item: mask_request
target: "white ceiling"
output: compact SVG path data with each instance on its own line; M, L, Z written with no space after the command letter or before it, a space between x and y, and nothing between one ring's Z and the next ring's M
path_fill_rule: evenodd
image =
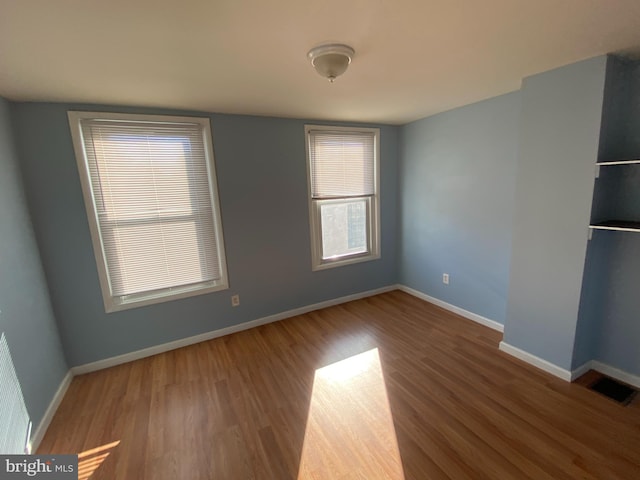
M348 120L401 124L442 111L518 89L523 77L604 53L617 52L637 54L640 50L640 0L170 0L0 0L0 96L17 101L62 101L180 108L207 111L321 119ZM324 42L347 43L357 51L349 70L332 85L316 74L306 59L307 50Z

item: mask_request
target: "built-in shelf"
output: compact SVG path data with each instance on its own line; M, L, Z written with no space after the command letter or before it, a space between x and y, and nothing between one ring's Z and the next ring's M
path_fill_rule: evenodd
M606 230L628 232L635 232L640 233L640 221L635 221L612 219L604 221L594 222L590 225L590 229L595 230ZM640 159L629 159L625 160L601 161L596 163L596 178L599 178L600 167L620 165L640 165ZM603 193L600 189L600 193L611 194L611 188L621 188L623 178L613 178L608 176L607 187L600 186L601 189L605 188ZM598 218L607 218L612 213L617 216L616 213L605 211L599 211L595 216ZM627 217L637 217L638 212L635 210L630 216L624 207L625 215L621 211L617 212ZM600 201L604 200L601 197ZM620 208L615 209L620 211Z
M640 164L640 159L635 159L633 160L627 160L611 161L607 161L597 162L596 165L601 166L623 165L625 165Z
M640 222L629 221L615 220L608 221L595 223L590 225L589 228L593 229L606 230L620 231L635 232L640 232Z

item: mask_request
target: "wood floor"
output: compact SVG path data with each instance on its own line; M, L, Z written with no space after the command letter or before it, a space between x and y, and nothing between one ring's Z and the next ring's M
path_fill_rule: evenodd
M637 403L624 407L578 384L568 384L498 351L500 334L398 291L318 311L76 378L74 379L37 453L80 453L80 479L160 479L373 480L589 479L624 480L640 479L640 409Z

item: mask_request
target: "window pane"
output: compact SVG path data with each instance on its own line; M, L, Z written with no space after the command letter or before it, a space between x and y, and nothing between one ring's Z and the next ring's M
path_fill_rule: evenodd
M324 202L320 204L320 209L322 236L322 256L323 260L349 255L368 252L367 229L367 198L338 202Z
M220 276L216 268L217 259L215 253L208 252L199 240L202 234L214 235L214 231L202 228L209 225L199 225L195 218L166 221L136 223L104 229L103 234L113 246L113 254L109 259L109 269L115 295L125 295L198 283L209 280L219 280Z
M144 135L106 134L98 135L94 128L93 137L93 146L95 153L94 182L97 188L96 197L100 202L99 211L109 221L144 219L150 216L170 214L193 214L198 206L195 202L196 197L191 192L196 189L205 191L208 189L206 165L191 154L191 139L187 136L180 138L166 137L162 133L155 135Z
M310 132L311 179L312 193L313 198L345 196L370 195L374 193L374 153L375 137L373 133L359 132L345 132L339 133L330 131L314 130Z

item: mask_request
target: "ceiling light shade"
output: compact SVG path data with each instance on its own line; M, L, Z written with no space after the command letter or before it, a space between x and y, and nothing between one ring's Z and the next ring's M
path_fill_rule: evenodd
M346 71L355 53L354 49L346 45L340 44L329 44L316 47L309 51L307 55L316 71L322 76L328 79L332 84L335 79Z

